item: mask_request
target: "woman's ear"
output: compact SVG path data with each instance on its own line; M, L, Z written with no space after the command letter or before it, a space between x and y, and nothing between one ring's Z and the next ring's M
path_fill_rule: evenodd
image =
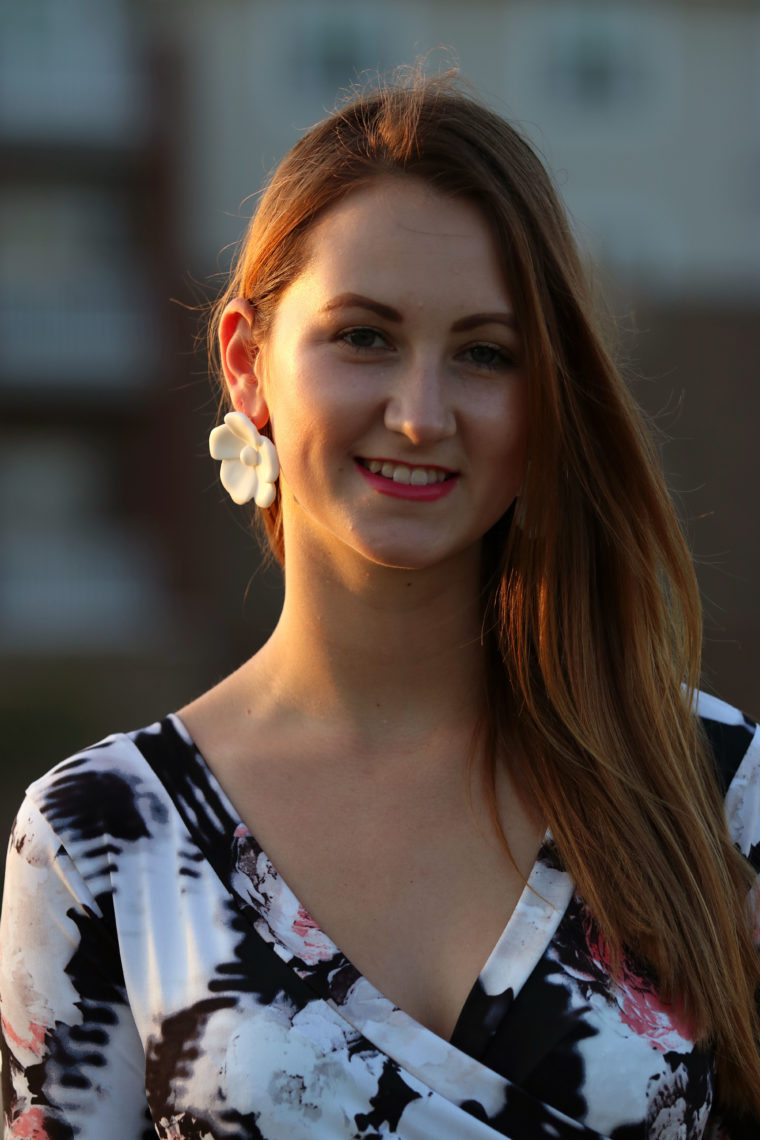
M219 338L222 367L233 407L248 416L259 429L265 425L270 417L263 393L260 372L259 349L255 337L255 308L247 299L238 296L226 305L219 324Z

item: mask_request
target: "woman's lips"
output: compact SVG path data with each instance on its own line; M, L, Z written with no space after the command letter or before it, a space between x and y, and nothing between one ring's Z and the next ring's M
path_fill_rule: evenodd
M457 475L442 468L423 465L407 465L388 460L362 458L355 460L356 467L369 484L380 493L399 498L418 501L433 501L443 497L452 491L457 481Z

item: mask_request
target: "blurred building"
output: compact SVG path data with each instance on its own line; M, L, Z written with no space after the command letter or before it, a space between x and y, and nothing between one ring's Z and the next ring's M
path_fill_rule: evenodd
M713 689L760 712L760 605L756 596L760 551L753 514L759 468L755 438L760 290L760 14L756 3L737 0L529 0L211 0L7 0L0 10L0 668L8 776L17 790L52 760L108 729L136 726L183 702L250 653L272 625L279 598L276 581L258 571L257 547L221 494L204 443L215 412L203 351L194 352L195 315L187 310L214 292L268 169L363 70L385 70L446 44L483 97L531 136L554 172L584 246L598 262L640 398L670 437L664 455L695 545L707 601L707 674ZM433 52L431 66L446 66L446 53Z

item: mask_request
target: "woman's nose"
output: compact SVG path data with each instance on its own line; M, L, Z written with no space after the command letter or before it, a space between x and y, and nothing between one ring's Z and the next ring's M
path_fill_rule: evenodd
M433 364L424 365L420 363L403 370L396 378L396 382L386 404L385 425L390 430L404 435L415 445L434 443L454 435L456 431L456 416L450 402L447 385L440 366Z

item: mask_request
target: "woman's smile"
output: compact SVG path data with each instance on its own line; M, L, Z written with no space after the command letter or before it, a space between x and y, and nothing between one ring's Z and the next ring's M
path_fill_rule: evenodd
M370 485L380 493L400 498L424 502L438 500L453 491L457 477L455 472L448 472L442 468L423 466L412 466L405 463L397 463L390 460L374 460L357 459L356 463L359 470Z

